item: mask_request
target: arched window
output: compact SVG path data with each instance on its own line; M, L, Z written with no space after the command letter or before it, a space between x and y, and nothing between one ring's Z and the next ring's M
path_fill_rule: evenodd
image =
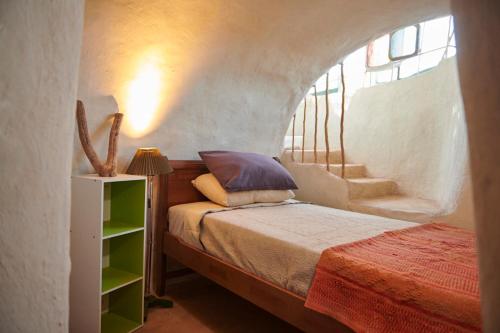
M345 57L343 61L347 81L346 95L348 104L350 98L358 89L407 78L436 67L442 60L455 56L456 49L453 20L452 16L445 16L405 27L384 35L376 39ZM340 66L336 65L329 70L329 92L334 111L338 113L340 102ZM315 84L319 96L326 94L326 74L318 79ZM314 91L312 87L307 95L312 96Z
M381 37L369 43L366 48L366 69L368 74L366 86L402 79L416 74L437 66L442 59L453 57L456 53L456 49L453 20L451 16L444 17L427 21L414 25L408 26Z

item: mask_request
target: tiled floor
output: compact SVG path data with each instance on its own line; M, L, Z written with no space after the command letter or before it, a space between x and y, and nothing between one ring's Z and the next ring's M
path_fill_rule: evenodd
M174 307L167 309L156 308L150 309L145 326L137 333L190 333L221 332L225 333L254 332L288 332L295 333L300 331L252 304L206 279L200 277L168 288L168 297L174 301Z

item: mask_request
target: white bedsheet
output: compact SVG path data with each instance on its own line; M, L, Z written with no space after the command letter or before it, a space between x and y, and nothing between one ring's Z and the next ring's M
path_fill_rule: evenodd
M321 252L329 247L368 238L390 230L400 229L416 225L415 223L340 210L290 200L280 204L256 204L244 206L237 209L224 207L210 202L199 202L174 206L169 209L169 231L186 242L219 258L302 296L306 296Z

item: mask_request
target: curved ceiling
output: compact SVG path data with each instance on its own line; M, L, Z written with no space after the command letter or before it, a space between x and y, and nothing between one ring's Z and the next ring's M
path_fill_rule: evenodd
M370 39L403 25L450 13L449 0L382 0L378 1L362 0L273 1L259 0L208 1L156 0L147 2L118 0L110 1L87 0L83 43L80 70L79 97L86 103L90 128L96 131L94 137L99 152L105 154L107 137L100 128L106 116L116 109L106 96L114 96L118 106L128 119L122 131L119 163L124 166L138 146L157 146L172 159L197 159L196 151L210 149L229 149L260 152L272 155L278 153L289 122L297 104L314 81L342 57L366 43ZM88 167L82 156L79 143L75 142L75 157L74 166L82 171Z

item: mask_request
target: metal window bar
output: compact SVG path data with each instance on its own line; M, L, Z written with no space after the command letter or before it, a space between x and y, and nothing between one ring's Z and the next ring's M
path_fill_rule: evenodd
M344 65L342 61L340 64L341 79L342 89L341 114L340 127L340 137L341 157L341 161L342 165L341 172L341 177L345 179L345 163L344 144L344 140L343 136L344 132L344 125L345 103L345 94L346 88L345 84Z
M294 163L295 159L295 154L294 156L295 150L295 128L296 118L296 114L293 115L292 132L292 146L291 159Z
M307 101L307 93L305 97L304 95L304 108L303 113L302 132L302 151L301 158L303 164L304 162L304 152L305 148L306 128L306 119Z
M317 89L315 84L314 86L314 90L315 110L315 117L314 136L314 163L317 163L317 137L318 117L318 108L317 93Z
M325 119L324 123L325 141L325 157L326 167L327 171L330 171L329 158L330 153L329 155L330 148L329 144L328 131L329 109L329 104L328 95L330 94L326 93L325 96ZM329 72L327 72L326 77L326 90L328 93L329 84Z

